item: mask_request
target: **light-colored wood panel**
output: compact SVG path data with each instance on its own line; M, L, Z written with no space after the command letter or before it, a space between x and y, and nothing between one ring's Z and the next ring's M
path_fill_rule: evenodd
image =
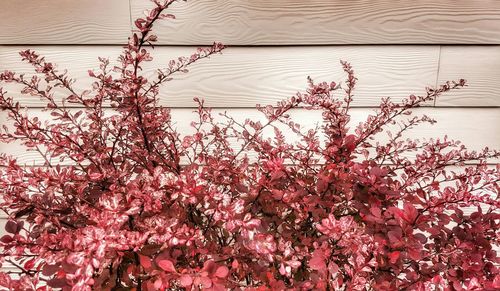
M126 44L130 31L130 17L129 2L124 0L108 0L104 1L94 0L81 0L77 1L63 0L46 0L42 1L36 0L2 0L0 11L0 44L122 44Z
M479 150L487 146L493 149L500 149L500 116L500 109L496 108L487 109L483 108L472 108L468 109L454 108L421 108L414 113L426 114L436 119L438 123L434 125L422 125L410 131L406 136L416 139L443 138L446 134L450 138L460 140L471 150ZM11 144L0 144L0 153L6 153L15 156L20 163L28 165L42 165L43 161L36 152L27 152L21 145ZM179 132L186 134L192 131L189 125L195 117L191 109L173 109L172 114ZM304 125L305 129L314 127L322 120L318 111L296 110L293 116L294 120ZM254 120L264 120L262 114L254 109L227 109L228 114L241 121L247 118ZM354 108L351 112L351 129L366 118L373 110L362 108ZM30 114L43 120L47 118L47 112L42 112L38 109L32 109ZM386 140L386 134L380 133L377 138L381 141ZM287 135L288 139L292 141L298 139L293 135ZM0 122L9 124L5 121L5 112ZM215 114L222 110L214 110ZM494 163L499 161L490 161ZM413 156L412 152L409 157Z
M169 10L177 16L177 20L163 22L157 26L162 44L209 44L216 39L230 44L247 45L300 44L363 44L402 43L500 43L500 32L497 28L500 24L500 4L496 1L473 0L445 1L391 1L387 0L374 2L369 0L343 1L315 0L305 3L299 0L255 1L202 0L176 4ZM71 1L66 0L26 1L3 0L0 15L0 44L125 44L130 32L129 2L121 0L99 1L95 0ZM142 15L142 11L152 6L148 0L131 0L133 18Z
M500 2L480 0L402 0L398 1L386 0L379 1L365 0L344 1L338 0L313 0L309 1L293 0L256 1L238 0L199 0L173 5L169 12L177 16L175 21L164 21L155 27L161 44L209 44L216 40L232 45L348 44L451 43L500 43ZM141 16L146 7L151 7L147 0L131 0L133 18Z
M500 93L498 89L498 84L500 84L500 46L497 45L493 46L441 46L440 63L438 81L441 82L452 79L465 78L468 82L468 87L454 93L443 96L436 101L436 106L500 106Z
M2 211L0 211L0 237L6 234L8 234L5 229L5 224L6 224L8 219L7 218L7 214L6 214ZM2 269L6 267L4 266L2 266Z
M353 67L358 80L353 106L373 106L378 104L381 97L389 96L398 100L414 93L423 95L426 86L434 86L436 78L439 50L439 46L315 46L309 47L296 46L292 47L229 47L220 55L215 55L192 65L188 74L177 74L174 80L164 85L160 96L161 104L170 107L193 107L193 97L197 96L205 98L207 106L216 107L253 107L257 104L272 104L306 89L306 76L311 76L316 82L323 81L343 82L346 78L339 60L349 61ZM97 56L109 57L114 61L122 48L110 46L41 46L34 49L46 56L48 60L58 63L61 69L67 69L78 81L76 87L79 91L90 85L91 80L88 76L87 69L97 67ZM147 76L156 77L156 68L165 67L169 60L182 55L188 55L194 51L196 47L155 47L153 62L143 65ZM9 69L20 72L33 72L29 65L21 64L17 52L25 47L0 46L0 70ZM40 106L41 102L35 97L20 97L19 88L8 88L25 106Z

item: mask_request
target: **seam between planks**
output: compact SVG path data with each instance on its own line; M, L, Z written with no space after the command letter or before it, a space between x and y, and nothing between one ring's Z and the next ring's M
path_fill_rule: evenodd
M133 0L128 0L129 6L128 4L129 10L129 28L131 33L132 31L132 27L133 23L132 16L132 12L131 5L132 7L131 1Z
M438 57L437 64L437 71L436 75L435 86L434 88L437 88L438 84L440 71L441 61L442 45L439 45ZM433 103L433 107L436 107L436 102L437 98L434 98Z

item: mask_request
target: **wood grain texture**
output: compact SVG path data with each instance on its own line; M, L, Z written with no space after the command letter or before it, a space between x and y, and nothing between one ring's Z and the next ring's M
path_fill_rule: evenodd
M216 107L253 107L257 104L274 104L278 101L293 95L298 91L304 91L307 85L306 77L311 76L316 82L325 81L344 82L346 76L339 61L341 59L351 62L358 80L353 106L373 106L378 104L381 97L389 96L398 101L412 93L424 95L426 86L433 86L436 82L439 46L295 46L293 47L229 47L221 54L198 62L192 65L188 74L177 74L173 80L162 87L160 98L162 105L173 107L190 107L194 105L192 99L196 96L205 98L207 106ZM122 48L113 46L40 46L33 49L46 56L47 60L57 63L61 69L67 69L78 81L76 87L79 91L89 87L92 80L88 77L87 69L97 67L97 56L103 56L115 60ZM196 47L156 47L153 53L154 61L144 65L145 75L156 78L156 68L165 67L169 60L182 55L190 55ZM0 70L9 69L19 72L34 72L29 65L21 63L17 52L26 46L0 46ZM6 87L25 106L42 106L40 100L35 97L24 97L19 94L20 88Z
M126 44L130 31L130 13L128 1L120 0L108 0L104 1L94 0L81 0L77 1L65 0L2 0L0 11L0 44L121 44Z
M215 40L234 45L346 44L451 43L500 43L500 2L491 0L452 0L434 1L428 0L378 1L362 0L348 1L314 0L306 2L295 0L255 1L233 0L201 0L173 5L169 11L177 16L176 21L164 21L156 27L162 44L177 44L188 45L209 44ZM131 0L131 12L128 1L120 0L99 1L95 0L70 1L66 0L23 0L3 0L0 12L1 44L124 44L131 29L130 11L133 19L142 15L142 11L153 6L147 0Z
M500 115L500 108L472 108L468 109L458 108L421 108L414 113L426 114L436 119L438 123L434 125L424 125L411 130L406 136L415 139L441 138L446 135L450 138L460 140L471 150L479 150L486 146L495 149L500 149ZM16 157L21 164L32 165L43 165L43 161L36 152L28 152L21 146L17 144L0 144L0 153L5 153ZM172 113L173 119L179 132L184 135L192 131L189 125L195 116L190 109L173 109ZM320 112L303 110L296 110L292 116L295 120L303 125L304 130L312 128L321 123ZM226 111L236 119L242 121L246 118L265 121L263 115L255 109L228 109L224 110L215 110L214 113ZM354 108L351 112L351 129L366 118L373 110L364 108ZM42 112L38 109L31 109L30 116L38 116L42 121L48 118L48 112ZM289 141L299 140L295 135L286 133ZM381 141L386 140L386 134L380 133L377 138ZM8 123L3 112L0 123ZM61 164L68 164L67 161ZM232 145L236 148L237 144ZM499 161L491 161L495 163Z
M8 220L7 217L7 213L6 215L3 211L1 212L0 213L0 237L6 234L8 234L5 229L5 224L6 224ZM7 266L4 266L3 263L1 268L3 269Z
M169 12L177 16L175 21L164 21L155 27L161 44L209 44L216 40L231 45L255 45L340 44L413 44L417 43L426 44L437 43L441 44L472 43L500 43L500 1L490 0L402 0L398 1L386 0L375 1L369 0L344 1L340 0L276 0L272 1L260 0L251 1L243 0L201 0L185 3L179 3L172 6ZM131 0L133 19L141 15L144 10L151 7L147 0Z
M468 87L452 94L447 94L436 100L436 106L493 106L500 107L500 92L498 88L500 83L500 46L496 45L494 46L443 46L441 49L440 64L438 82L462 78L468 80Z

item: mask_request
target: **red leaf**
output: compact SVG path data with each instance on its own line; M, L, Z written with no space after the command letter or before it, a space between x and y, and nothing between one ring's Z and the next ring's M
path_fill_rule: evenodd
M143 27L143 24L147 21L144 19L139 18L139 20L138 18L135 22L135 26L140 29L144 28Z
M0 241L3 243L7 244L13 241L14 241L13 237L9 235L5 235L1 237Z
M19 231L17 222L13 221L14 220L10 220L6 223L5 228L5 230L10 233L15 234Z
M315 250L312 257L309 262L309 265L311 269L320 271L324 271L327 267L326 265L323 251L319 250Z
M239 262L235 259L232 263L231 265L233 269L237 269L239 266Z
M193 281L192 277L188 275L184 274L186 275L182 275L179 280L181 286L186 287L188 287L192 285Z
M328 270L332 275L337 273L339 271L339 267L336 263L332 262L331 261L328 265Z
M100 173L94 172L96 173L93 173L89 174L90 180L93 181L97 181L99 180L104 176Z
M225 266L222 266L218 267L215 273L215 277L216 276L220 278L225 278L229 273L229 269Z
M159 278L156 280L155 281L153 285L155 289L155 290L159 290L163 287L163 283L161 279Z
M205 288L210 288L212 285L212 280L210 278L206 277L200 277L199 280L199 284L200 284Z
M169 260L165 259L162 259L157 261L157 265L162 269L167 272L176 272L174 264Z
M171 14L162 14L159 16L163 19L175 19L175 15Z
M62 288L68 286L65 279L57 278L55 278L48 281L47 280L47 285L54 288Z
M496 275L493 281L493 288L497 288L500 289L500 274L498 275Z
M389 241L392 247L399 247L403 245L402 239L402 235L400 231L394 230L393 231L389 231L388 234Z
M389 254L389 257L391 264L395 264L399 258L400 256L400 252L398 251L394 251Z
M411 204L406 202L404 204L404 211L403 218L409 223L413 223L415 220L418 214L418 213L417 209Z
M348 152L352 152L355 149L356 145L356 136L351 134L346 136L344 141L344 145Z
M34 258L32 259L31 259L24 263L24 269L29 270L30 270L34 267L35 263L35 258Z
M148 257L143 255L139 254L139 260L141 265L146 269L150 269L152 266L151 258Z
M421 248L419 244L414 244L416 245L409 246L408 249L408 254L411 259L416 260L420 260L422 256L421 255Z
M439 190L440 188L440 183L436 181L436 182L431 183L430 187L431 186L433 190Z
M55 264L53 265L47 264L43 266L42 274L45 276L51 276L56 273L59 269L60 268L59 265Z

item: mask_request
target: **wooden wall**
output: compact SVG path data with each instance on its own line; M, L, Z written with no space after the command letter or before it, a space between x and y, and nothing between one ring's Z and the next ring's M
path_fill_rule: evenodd
M411 93L423 93L426 86L435 86L447 80L466 78L470 87L446 95L421 110L438 119L437 126L414 130L414 138L448 136L460 139L472 148L478 149L484 146L500 149L500 0L377 0L306 0L200 0L176 3L170 12L177 16L177 20L164 22L155 27L161 44L155 48L155 61L145 69L153 75L155 66L165 65L170 58L188 54L197 46L210 44L214 41L221 41L231 46L222 54L194 65L189 74L178 76L163 89L161 104L173 107L180 124L188 123L194 95L205 97L208 105L232 112L237 116L257 116L253 105L271 103L291 95L305 87L308 74L317 81L340 80L344 78L339 63L340 59L351 62L359 79L356 94L354 119L361 120L382 97L389 96L399 100ZM2 0L0 10L0 70L9 69L21 72L30 68L21 62L17 53L20 49L31 48L41 53L77 78L80 89L89 84L85 77L88 69L97 66L97 56L116 57L130 34L133 19L149 7L148 0L22 0ZM10 153L26 164L37 165L41 160L18 146L1 144L0 151ZM42 115L39 100L20 96L18 88L8 87L9 91L35 115ZM315 120L306 112L298 112L298 118L309 124ZM0 115L0 123L5 121L5 115Z
M162 24L159 33L161 43L171 45L191 45L210 44L216 39L232 45L280 45L387 44L483 44L499 43L500 3L496 0L353 0L349 1L335 0L252 0L195 0L173 6L170 12L177 16L177 21ZM5 32L0 37L2 44L121 44L128 35L127 29L131 26L130 19L136 19L149 4L149 0L75 0L3 0L0 15L0 26Z

